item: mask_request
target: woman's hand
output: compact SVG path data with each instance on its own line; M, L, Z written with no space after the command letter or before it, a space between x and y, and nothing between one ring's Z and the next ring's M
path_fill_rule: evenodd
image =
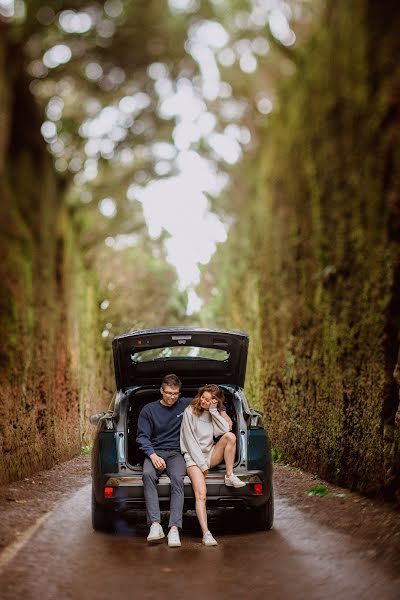
M217 409L218 405L218 400L214 398L210 399L209 410L212 409Z
M207 469L204 471L203 472L204 477L206 477L207 473L208 475L209 470Z
M207 412L210 408L218 405L218 401L217 398L212 397L211 393L206 391L202 395L200 399L200 405L203 410L207 410Z

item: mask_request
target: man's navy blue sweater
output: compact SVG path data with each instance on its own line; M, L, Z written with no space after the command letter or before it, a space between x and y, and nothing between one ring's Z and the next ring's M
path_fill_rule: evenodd
M190 402L192 398L178 398L178 400L170 407L164 405L158 400L145 405L139 415L136 441L146 456L149 456L158 450L164 450L171 449L180 450L180 429L184 410Z

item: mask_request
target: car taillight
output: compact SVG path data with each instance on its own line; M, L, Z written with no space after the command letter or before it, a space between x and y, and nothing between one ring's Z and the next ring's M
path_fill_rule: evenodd
M258 483L254 484L254 493L257 495L262 495L263 491L263 485L261 483Z
M104 497L107 498L112 498L113 496L113 487L105 487L104 490Z

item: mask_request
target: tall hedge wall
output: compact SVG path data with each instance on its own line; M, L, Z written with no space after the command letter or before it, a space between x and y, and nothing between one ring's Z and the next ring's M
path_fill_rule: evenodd
M1 283L0 306L0 401L1 409L0 432L0 483L14 480L79 454L81 446L89 441L92 434L87 418L89 413L107 405L108 398L103 389L104 357L97 322L98 303L95 283L84 269L72 228L63 201L62 183L55 174L50 156L40 134L41 119L36 108L21 66L12 54L4 36L0 38L0 279Z
M263 404L273 444L285 459L343 485L369 493L399 494L400 484L400 429L398 359L400 323L400 84L399 41L400 11L394 2L375 3L359 0L349 3L343 0L328 2L322 24L296 59L296 71L280 91L278 105L264 126L260 149L242 170L248 181L239 188L237 222L226 247L221 250L214 263L215 272L224 265L224 282L212 306L217 318L226 325L249 330L254 341L247 383L255 404Z

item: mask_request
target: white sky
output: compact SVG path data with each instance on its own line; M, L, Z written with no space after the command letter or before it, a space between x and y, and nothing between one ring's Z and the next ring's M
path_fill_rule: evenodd
M136 198L142 203L144 215L151 236L155 239L165 230L170 236L165 243L168 260L176 267L180 289L188 288L189 298L188 314L193 313L201 307L201 301L192 288L200 281L199 263L207 264L214 252L218 242L224 242L227 237L226 228L219 218L209 210L209 201L204 192L212 190L215 194L218 186L222 186L224 182L215 172L207 161L193 151L181 153L178 159L182 169L179 175L152 182L144 188L134 190Z

